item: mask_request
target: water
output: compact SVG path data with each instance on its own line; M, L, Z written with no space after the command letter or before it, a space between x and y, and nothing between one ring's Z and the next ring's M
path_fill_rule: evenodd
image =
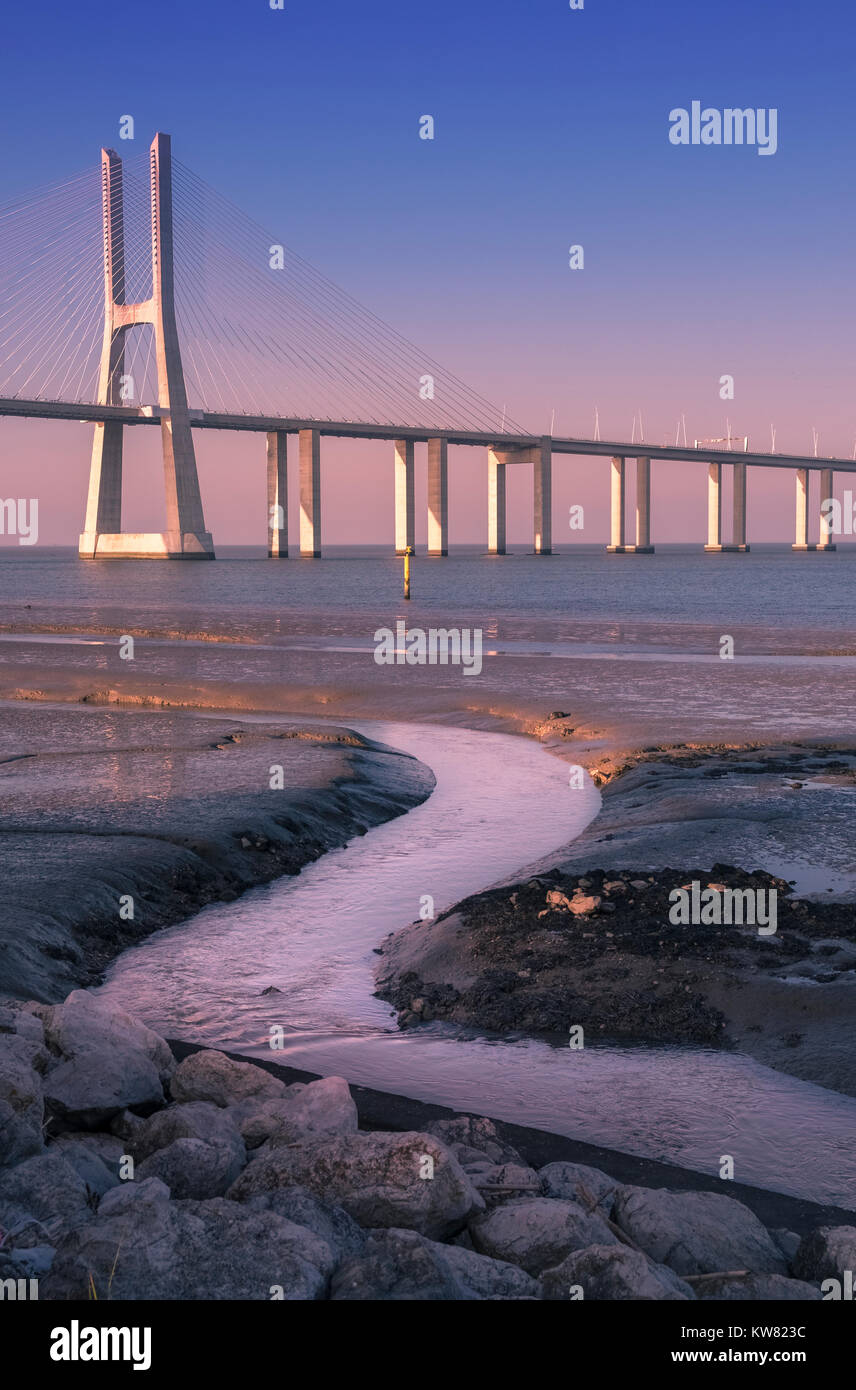
M435 612L479 613L506 623L524 619L534 630L545 619L553 632L574 623L606 624L609 642L633 640L643 628L683 642L687 627L733 625L778 634L772 650L788 650L796 637L806 651L844 636L856 646L856 618L853 601L856 546L841 546L836 554L792 554L787 547L757 546L747 555L704 555L695 547L665 546L652 556L608 556L601 547L560 547L552 558L523 553L488 558L476 547L456 547L447 559L417 556L414 562L414 605ZM249 630L259 619L270 637L305 626L299 621L321 613L346 617L400 605L402 561L378 547L329 547L323 561L268 561L251 548L221 547L217 563L83 562L68 548L0 546L0 593L6 614L72 611L83 629L116 609L161 617L172 626L202 624L228 630Z
M298 876L252 891L234 904L216 906L126 952L110 969L103 993L169 1036L279 1060L311 1071L344 1075L350 1081L528 1125L716 1174L722 1153L734 1155L739 1180L821 1201L856 1207L856 1160L852 1148L856 1101L766 1069L743 1056L686 1048L589 1047L583 1053L538 1041L464 1037L441 1023L399 1034L389 1007L373 997L374 949L386 934L417 918L422 895L433 895L437 913L469 894L514 873L571 839L596 812L599 799L593 788L570 791L566 766L533 743L508 736L410 724L357 721L355 727L430 764L438 787L425 804L308 867ZM275 1026L285 1028L285 1049L272 1055L266 1042ZM282 993L262 996L271 984Z

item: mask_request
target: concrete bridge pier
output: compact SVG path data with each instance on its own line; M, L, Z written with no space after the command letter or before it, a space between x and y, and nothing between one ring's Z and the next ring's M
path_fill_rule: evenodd
M320 432L312 428L299 431L300 552L301 556L319 558L321 552Z
M550 436L542 436L539 445L527 452L531 455L533 464L533 478L534 548L535 554L548 555L552 553L552 443Z
M728 544L723 543L722 512L722 463L708 463L708 539L704 549L709 553L746 552L750 549L746 541L746 466L743 462L732 465L733 479L732 543Z
M655 553L650 541L650 458L640 456L636 460L636 487L635 544L627 544L626 537L625 505L626 501L626 458L614 457L611 462L611 518L610 543L607 548L608 553Z
M506 549L506 455L494 449L489 449L488 456L488 553L492 555L505 555Z
M428 555L448 556L448 446L446 438L428 438Z
M284 430L267 432L267 496L268 554L269 558L288 558L287 493L287 434Z
M402 555L408 547L415 550L415 497L414 474L414 442L409 440L397 440L394 445L395 451L395 544L396 554Z
M827 532L822 512L819 512L819 543L810 543L809 536L810 470L806 468L796 469L796 496L795 541L792 547L792 551L834 551L837 547L831 540ZM826 499L833 496L833 470L824 468L821 472L820 487L820 504Z
M625 549L625 480L626 461L624 457L612 457L610 473L611 516L610 543L607 549L609 553L623 553Z

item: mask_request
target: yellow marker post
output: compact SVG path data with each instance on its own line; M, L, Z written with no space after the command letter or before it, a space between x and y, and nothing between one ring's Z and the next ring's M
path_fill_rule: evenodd
M410 587L411 589L411 582L410 578L411 572L410 558L413 552L412 547L408 546L405 550L404 555L404 600L410 600L411 596Z

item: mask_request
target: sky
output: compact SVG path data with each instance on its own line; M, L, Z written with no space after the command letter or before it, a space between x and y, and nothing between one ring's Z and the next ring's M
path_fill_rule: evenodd
M136 135L121 153L145 151L156 129L171 133L176 157L409 339L532 432L590 435L597 407L603 437L628 438L639 410L647 440L671 442L683 414L689 439L748 434L752 448L767 448L773 422L779 450L810 453L816 428L821 452L849 457L856 441L854 368L852 6L843 0L720 0L716 5L673 0L585 0L580 10L563 0L432 0L432 4L288 0L276 11L267 0L149 1L141 6L49 2L7 10L0 73L3 200L97 164L101 145L119 145L120 118L133 115ZM0 421L0 496L40 498L40 541L73 544L82 525L92 432L86 425ZM393 540L392 446L335 443L323 446L324 540L332 544ZM265 542L264 437L196 432L196 448L208 526L221 544ZM779 147L768 157L751 147L670 143L670 112L699 100L703 107L776 109ZM706 470L694 463L653 467L654 541L705 540ZM585 506L583 541L605 541L608 527L607 461L562 459L554 467L554 538L565 541L569 504ZM157 430L126 431L125 528L156 531L164 524ZM486 459L479 450L450 453L451 542L479 541L486 535ZM749 540L792 538L793 474L750 473ZM531 541L531 481L518 468L509 487L509 540ZM423 450L417 450L417 541L425 538ZM584 247L584 268L569 268L569 246ZM434 140L418 136L424 115L434 117ZM734 400L720 399L724 375L734 377Z

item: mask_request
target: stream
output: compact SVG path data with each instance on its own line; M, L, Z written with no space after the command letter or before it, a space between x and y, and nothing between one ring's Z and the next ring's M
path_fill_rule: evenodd
M301 873L250 891L234 902L214 906L126 951L112 966L101 992L166 1036L268 1059L386 1091L557 1133L716 1175L722 1154L733 1155L738 1181L856 1209L856 1100L768 1069L743 1055L700 1048L596 1045L578 1051L537 1040L488 1037L437 1022L400 1033L390 1006L373 997L376 948L387 934L418 918L422 898L431 895L437 915L462 898L513 877L574 838L596 814L601 800L595 788L570 789L567 765L527 738L435 725L359 720L348 725L431 766L437 788L423 805L309 864ZM284 1029L284 1048L272 1053L267 1040L272 1026Z

